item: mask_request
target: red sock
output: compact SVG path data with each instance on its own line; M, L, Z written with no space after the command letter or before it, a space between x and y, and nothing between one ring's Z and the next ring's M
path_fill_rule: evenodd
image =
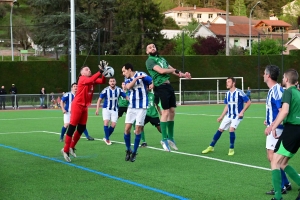
M74 134L73 139L71 143L70 148L75 148L75 147L81 136L81 134L78 134L80 133L76 130Z
M70 146L72 139L73 138L68 135L66 135L65 140L64 152L68 153L69 151Z

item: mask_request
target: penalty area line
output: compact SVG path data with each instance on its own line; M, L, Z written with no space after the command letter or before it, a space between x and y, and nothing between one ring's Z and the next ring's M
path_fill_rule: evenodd
M269 171L272 169L263 167L253 165L236 162L220 159L207 156L204 156L196 154L188 153L177 151L172 151L170 152L165 152L167 153L171 153L183 155L188 156L201 158L215 161L225 163L241 166L251 168L263 170ZM162 150L164 149L148 146L146 148L155 150L160 151L164 151L166 150ZM125 144L124 142L114 141L111 140L112 143L115 144ZM59 135L61 133L46 131L41 131L43 132L53 134L57 134ZM103 141L103 139L101 139L93 138L98 141ZM81 138L86 138L84 137L83 137Z

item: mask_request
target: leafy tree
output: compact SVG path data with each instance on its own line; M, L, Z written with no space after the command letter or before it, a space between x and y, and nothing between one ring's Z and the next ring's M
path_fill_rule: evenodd
M282 45L280 40L270 39L272 38L267 38L263 40L262 40L259 42L256 41L251 44L252 47L251 50L252 55L259 55L257 54L264 55L277 55L283 53L281 52L287 50L285 49L287 48ZM247 50L245 54L248 55L249 55L249 50Z
M18 40L23 49L26 50L30 47L30 44L28 40L28 34L29 36L31 32L28 26L25 26L26 22L23 18L18 17L18 18L14 20L14 25L13 34L14 38Z
M175 46L174 51L175 49L175 55L182 55L183 47L184 45L184 55L196 55L196 53L192 47L192 46L196 41L196 39L191 37L190 37L189 33L184 32L184 37L182 37L182 34L179 35L173 39L175 42Z
M233 11L234 15L239 16L246 16L246 7L244 1L245 0L235 0L235 2L233 6Z
M200 36L196 38L197 40L197 42L192 45L192 47L198 56L199 55L218 55L219 51L221 51L225 49L225 42L223 38L224 37L218 37L208 36L207 38L201 37Z
M129 55L136 55L145 54L145 49L147 44L151 43L155 43L160 50L164 43L163 35L159 32L163 29L163 22L164 16L160 13L158 5L151 0L130 0L126 1L122 0L117 0L117 7L115 15L114 34L114 40L116 43L116 49L118 49L118 54Z
M187 26L183 26L182 29L188 31L189 34L192 34L199 25L199 24L196 19L192 18L192 20L193 21L189 22Z
M180 28L176 23L174 19L170 17L168 17L164 19L164 29L172 29L179 30Z

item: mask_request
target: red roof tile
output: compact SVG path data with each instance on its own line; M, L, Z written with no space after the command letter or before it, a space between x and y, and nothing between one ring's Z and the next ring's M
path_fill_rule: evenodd
M262 23L263 23L269 26L275 26L285 27L289 27L293 26L281 20L260 20L255 26L255 27Z
M221 13L226 13L226 11L214 8L205 8L195 7L197 8L191 7L178 7L174 8L170 10L164 12L164 13L175 12L181 12L185 11L194 12L212 12L216 13L214 12Z
M231 36L248 37L249 35L249 25L245 24L236 24L233 26L229 26L229 35ZM226 36L226 24L210 24L210 27L208 27L215 35L220 36ZM252 27L251 31L251 35L255 37L256 36L257 38L258 34L259 33L263 33L259 30L256 30L258 29Z

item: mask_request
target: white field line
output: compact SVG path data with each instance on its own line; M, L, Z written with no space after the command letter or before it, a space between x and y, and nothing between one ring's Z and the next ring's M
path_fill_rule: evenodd
M199 116L205 116L214 117L218 117L221 115L217 115L205 114L198 114L184 113L177 113L176 111L176 114L180 115L184 115ZM255 118L260 119L265 119L265 117L249 117L245 116L244 118L250 118L250 119L252 118L257 119Z
M264 170L270 171L270 168L268 168L252 165L229 161L211 157L194 154L177 151L172 151L169 153L172 153L184 155L189 156L202 158L210 160L212 160L225 163L242 166L252 168ZM17 134L32 133L36 133L41 132L45 133L61 135L57 132L45 131L29 131L27 132L16 132L0 133L0 135L7 134ZM151 149L160 151L164 151L163 149L149 146L146 147L149 149ZM114 141L110 141L113 142L115 144L125 144L124 142ZM100 141L104 141L101 139L94 138L94 139ZM84 138L86 137L81 137Z

